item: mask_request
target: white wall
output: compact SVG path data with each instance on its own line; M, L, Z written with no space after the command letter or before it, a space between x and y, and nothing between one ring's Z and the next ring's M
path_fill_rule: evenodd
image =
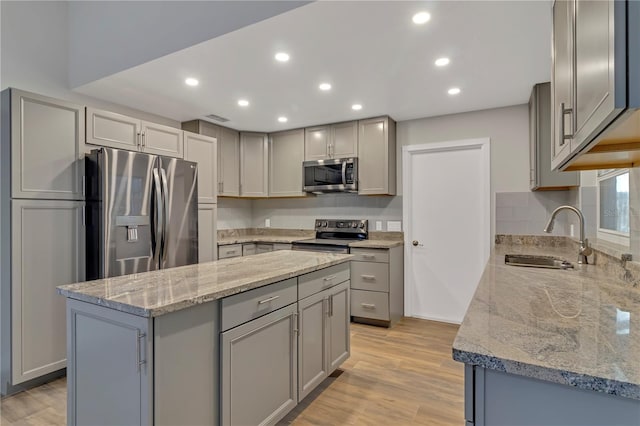
M69 11L70 79L71 87L76 87L149 61L282 13L308 3L307 1L164 1L72 1L68 3Z
M68 40L68 2L52 1L0 1L0 89L12 87L82 104L89 105L133 116L142 119L172 126L179 127L180 123L174 120L132 109L125 106L102 101L71 91L68 78L69 45Z

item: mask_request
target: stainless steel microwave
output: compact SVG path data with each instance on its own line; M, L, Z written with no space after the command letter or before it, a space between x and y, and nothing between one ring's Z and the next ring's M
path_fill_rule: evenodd
M337 192L357 192L358 163L357 158L343 158L339 159L329 159L303 162L303 190L306 192L318 193Z

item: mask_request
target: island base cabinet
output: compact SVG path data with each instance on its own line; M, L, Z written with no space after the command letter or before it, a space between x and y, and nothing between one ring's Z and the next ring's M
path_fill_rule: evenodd
M298 338L298 371L299 401L309 394L350 356L350 321L349 280L310 296L298 302L300 315L300 332Z
M221 425L270 425L275 424L297 405L297 325L298 307L295 303L234 328L221 334Z
M67 425L152 425L151 378L152 364L150 331L152 327L149 319L75 300L67 299L67 349L69 360L67 374L68 404L67 411Z
M580 426L625 425L638 425L640 421L640 401L595 391L579 389L575 387L487 369L477 366L465 365L465 417L467 426L503 425L516 426L543 426L547 425Z

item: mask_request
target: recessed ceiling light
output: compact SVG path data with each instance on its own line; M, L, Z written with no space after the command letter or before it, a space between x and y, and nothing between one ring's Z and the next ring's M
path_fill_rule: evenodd
M249 101L242 99L237 101L238 105L244 107L249 106Z
M278 61L283 62L287 62L290 58L289 54L288 54L284 52L278 52L277 54L276 52L275 59Z
M423 24L429 21L431 17L431 15L427 12L423 11L415 14L412 19L415 24Z
M193 78L186 78L184 83L190 86L196 86L200 83L199 82L197 79Z
M284 123L288 121L288 118L284 116L280 116L279 118L278 116L278 120L280 123Z
M439 58L435 61L435 65L439 67L442 67L448 65L450 62L449 58L445 57L441 57L443 58Z
M455 87L448 89L448 94L452 95L456 95L460 93L462 89Z
M360 110L362 109L362 105L360 104L353 104L351 108L354 110Z
M327 91L331 89L331 84L327 83L322 83L319 85L319 89L323 91Z

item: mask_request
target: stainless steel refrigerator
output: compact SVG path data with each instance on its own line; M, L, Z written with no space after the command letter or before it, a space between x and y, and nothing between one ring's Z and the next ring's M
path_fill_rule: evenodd
M87 280L104 278L198 263L198 247L197 164L179 159L108 148L100 148L91 152L86 158L87 223Z

